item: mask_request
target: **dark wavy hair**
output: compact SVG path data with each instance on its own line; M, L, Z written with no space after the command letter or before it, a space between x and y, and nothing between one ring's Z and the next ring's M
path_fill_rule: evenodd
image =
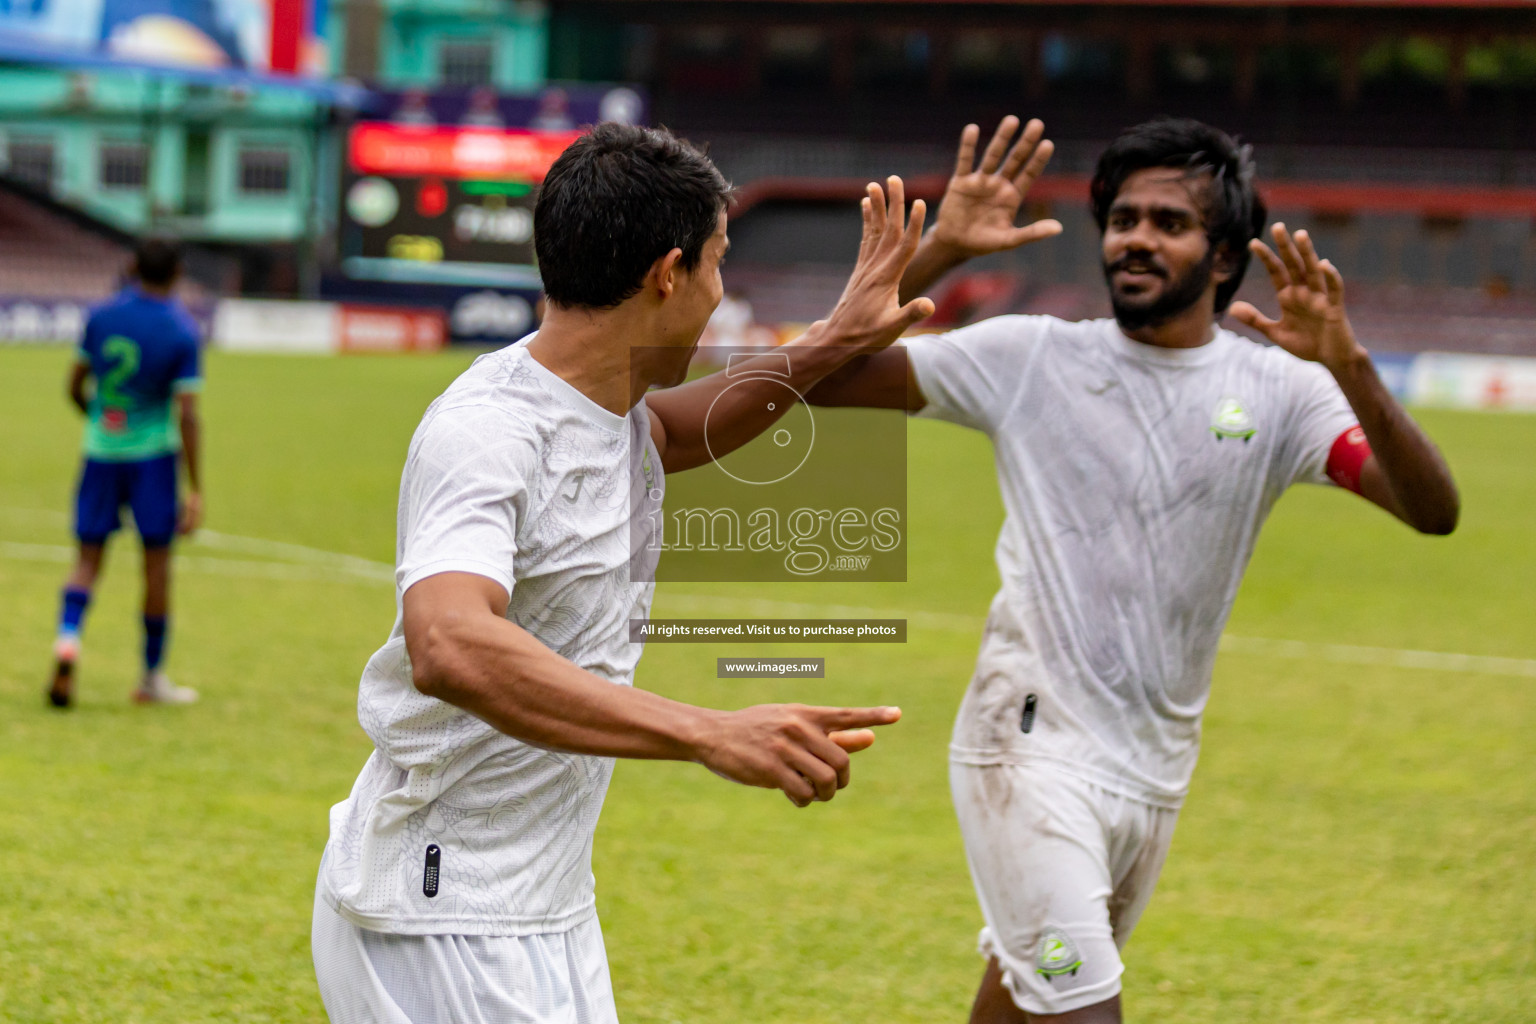
M549 170L534 208L534 245L545 294L550 302L565 307L612 308L637 293L651 265L674 248L682 249L681 266L688 271L697 267L706 241L713 235L732 189L706 154L666 130L610 123L597 124L565 150Z
M1251 146L1241 145L1224 131L1188 118L1158 118L1123 131L1100 156L1091 185L1091 210L1102 234L1106 227L1109 210L1127 178L1136 171L1152 168L1173 168L1210 179L1203 212L1206 234L1214 254L1223 251L1233 274L1216 289L1216 313L1224 313L1237 292L1250 261L1249 242L1260 235L1267 218L1267 208L1257 192Z

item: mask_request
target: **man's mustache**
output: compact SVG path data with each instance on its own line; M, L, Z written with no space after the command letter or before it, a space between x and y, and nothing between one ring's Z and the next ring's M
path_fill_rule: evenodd
M1106 272L1110 274L1134 268L1134 272L1143 272L1166 278L1168 274L1167 270L1157 261L1151 258L1135 256L1124 256L1106 266Z

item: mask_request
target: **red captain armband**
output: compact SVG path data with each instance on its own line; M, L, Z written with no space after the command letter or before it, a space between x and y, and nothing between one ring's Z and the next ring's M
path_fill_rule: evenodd
M1354 426L1340 435L1333 444L1326 465L1327 476L1337 485L1357 494L1361 493L1360 480L1363 467L1372 452L1362 427Z

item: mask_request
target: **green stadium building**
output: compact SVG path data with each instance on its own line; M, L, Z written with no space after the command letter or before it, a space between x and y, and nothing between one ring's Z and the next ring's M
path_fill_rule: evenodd
M0 11L0 181L12 188L1 200L0 263L15 267L5 291L97 293L121 263L48 257L49 240L34 238L27 225L50 224L49 234L93 233L119 243L131 236L162 234L201 244L217 270L206 283L215 291L300 292L325 253L335 216L340 124L356 115L374 89L522 91L545 81L548 12L541 3L518 0L339 0L318 9L298 2L299 38L286 62L279 57L279 4L274 4L269 46L224 38L215 26L179 24L184 36L151 38L152 16L67 39L60 24L79 4L41 0L29 25L19 4ZM22 212L24 202L44 207Z

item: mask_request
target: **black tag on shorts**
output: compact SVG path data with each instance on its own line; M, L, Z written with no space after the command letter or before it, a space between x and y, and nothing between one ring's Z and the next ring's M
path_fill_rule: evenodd
M1026 697L1023 707L1020 724L1021 732L1026 734L1030 732L1034 723L1037 701L1036 694L1030 694Z
M431 898L437 895L439 888L439 873L441 857L440 847L434 843L426 847L423 892L426 897Z

